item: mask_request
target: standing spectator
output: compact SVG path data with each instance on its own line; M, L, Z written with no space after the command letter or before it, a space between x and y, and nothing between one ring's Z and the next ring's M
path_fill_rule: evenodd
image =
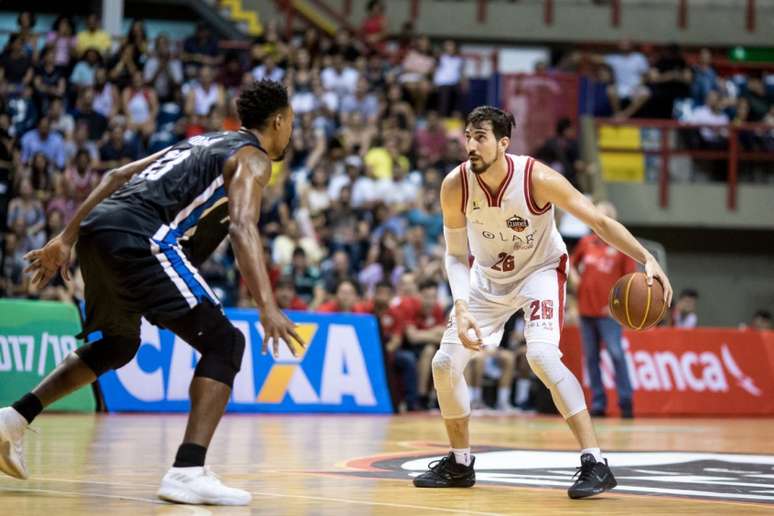
M647 85L650 91L650 97L647 103L642 109L641 116L651 118L669 119L673 117L674 105L676 100L691 97L691 71L686 62L678 45L672 44L664 51L655 64L649 71Z
M53 23L52 30L47 37L47 46L53 47L56 66L60 68L65 76L69 76L71 69L70 65L72 61L76 56L76 37L75 39L72 20L66 16L60 14Z
M323 313L353 313L358 302L358 293L356 284L350 280L343 280L337 285L334 298L318 306L316 311Z
M382 52L385 47L385 43L388 33L388 21L385 12L385 6L383 2L379 0L370 0L367 6L367 16L362 23L360 31L362 36L367 44L378 52Z
M142 70L138 57L139 53L135 47L128 43L124 43L120 49L116 54L108 66L109 71L108 76L109 80L115 84L119 88L123 88L131 83L131 78L135 72Z
M43 52L41 66L36 70L33 82L37 96L38 106L41 112L45 113L49 110L49 106L52 99L57 98L63 98L66 90L66 78L63 74L61 69L55 65L54 57L54 53L52 49L48 49Z
M23 163L29 163L32 157L38 152L42 152L46 157L50 161L59 169L63 169L65 165L64 140L60 134L56 132L51 132L49 118L44 116L38 122L37 128L27 132L21 139L21 145L22 151L21 158Z
M10 95L18 95L23 91L24 87L32 84L33 76L33 62L31 56L24 51L23 41L18 34L11 34L0 58L2 65L3 77L7 84L7 93Z
M205 65L210 66L216 66L220 64L221 58L218 48L218 44L205 23L198 23L195 34L187 38L184 42L183 47L182 60L186 69L185 72L187 76L192 77L196 75L200 67Z
M138 133L145 142L152 135L156 127L156 118L158 113L159 107L158 99L154 90L146 85L143 79L142 71L135 71L132 76L132 81L131 85L125 88L122 94L122 101L123 111L127 118L128 130Z
M699 61L693 68L692 95L694 102L698 105L704 104L707 96L710 91L718 91L719 88L717 74L712 65L712 55L708 48L702 48L699 55Z
M696 328L698 324L698 318L696 312L696 308L698 297L698 292L694 289L689 288L681 291L677 300L670 312L671 316L671 325L678 328Z
M95 80L95 74L98 66L101 66L102 58L96 49L89 48L82 54L82 58L77 62L69 79L69 83L77 88L82 88L94 86Z
M175 89L182 84L184 79L182 63L179 59L172 55L168 38L162 34L156 37L153 55L145 62L143 73L145 82L151 86L155 91L158 97L159 102L162 103L173 100Z
M586 366L590 376L592 395L591 416L605 416L607 401L600 368L600 348L603 341L613 362L620 409L623 417L629 418L633 417L632 389L621 341L621 325L610 316L608 306L608 295L613 285L621 276L636 270L636 263L630 258L610 246L593 233L581 239L573 252L571 259L571 283L577 288L581 321L581 332ZM615 220L617 214L613 205L602 201L597 207L606 215Z
M438 284L432 280L425 280L419 286L419 300L412 302L405 300L398 306L398 311L402 317L405 330L405 337L404 348L414 354L417 359L418 394L423 405L427 405L427 396L430 386L431 362L445 331L447 322L443 309L438 303Z
M443 42L443 50L441 54L438 58L438 62L434 74L433 83L437 91L438 99L438 110L442 116L447 117L451 115L454 111L460 109L461 91L463 87L464 77L464 59L460 54L456 43L450 39Z
M76 40L76 47L78 54L82 56L90 49L95 49L100 55L106 55L111 48L112 44L110 36L101 26L99 16L95 13L90 13L86 19L85 28L81 31L77 33Z
M131 23L127 34L126 41L129 44L133 46L138 56L137 63L142 64L148 53L148 42L147 35L143 20L134 19Z
M23 11L17 16L18 34L22 41L24 50L31 58L35 59L37 54L38 42L38 37L34 30L37 20L35 14L30 11Z

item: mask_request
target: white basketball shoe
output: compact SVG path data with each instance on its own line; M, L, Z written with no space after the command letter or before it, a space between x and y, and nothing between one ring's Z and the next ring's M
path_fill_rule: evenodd
M239 506L248 505L253 497L246 491L225 486L220 480L207 466L199 467L170 468L163 478L157 496L161 499L177 503L199 505L218 505Z
M22 416L12 407L0 408L0 471L12 477L19 479L27 479L28 475L24 459L23 438L28 425L26 419Z

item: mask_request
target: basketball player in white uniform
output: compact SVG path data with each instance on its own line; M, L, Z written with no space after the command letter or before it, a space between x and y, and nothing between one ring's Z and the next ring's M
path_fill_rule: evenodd
M582 498L598 494L615 487L616 481L601 454L579 382L560 360L559 340L563 319L568 256L565 245L556 228L554 216L555 206L573 215L585 223L603 240L644 265L650 283L655 276L665 285L665 300L671 303L672 289L664 272L655 260L621 224L603 214L559 173L527 156L506 154L514 121L512 115L494 107L478 107L469 115L465 132L468 160L449 173L442 184L441 197L446 245L446 268L454 300L454 310L438 351L433 358L433 376L438 399L452 449L445 458L430 464L430 469L413 480L416 487L470 487L475 483L474 460L470 453L469 432L470 400L463 372L470 358L484 346L497 346L502 336L505 322L520 308L524 311L528 361L532 369L550 391L555 404L577 439L582 451L578 478L568 492L570 498Z

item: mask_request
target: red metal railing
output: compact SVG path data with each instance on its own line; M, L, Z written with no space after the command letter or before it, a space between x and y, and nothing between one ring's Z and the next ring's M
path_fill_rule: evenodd
M647 119L633 119L624 121L600 118L594 121L598 129L601 125L628 126L660 130L660 149L608 147L598 147L599 152L629 153L660 156L661 160L659 176L659 203L662 208L669 206L670 160L671 156L689 156L695 159L714 161L727 160L727 209L736 211L739 161L774 161L774 153L768 152L745 151L740 149L739 134L743 131L774 131L774 125L746 123L725 126L683 123L675 120ZM670 131L689 130L697 130L705 128L728 132L728 149L709 150L686 148L672 148L670 144Z

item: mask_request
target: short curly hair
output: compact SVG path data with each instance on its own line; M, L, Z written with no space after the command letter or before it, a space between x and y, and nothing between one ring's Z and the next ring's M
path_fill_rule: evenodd
M467 118L466 124L476 128L480 128L483 122L490 121L495 138L499 140L504 137L510 137L512 129L515 125L515 121L513 115L496 107L490 106L479 106L470 113Z
M290 106L287 91L283 84L275 81L265 79L260 81L256 81L243 89L237 101L237 107L238 115L243 126L249 129L264 129L271 117L279 111Z

